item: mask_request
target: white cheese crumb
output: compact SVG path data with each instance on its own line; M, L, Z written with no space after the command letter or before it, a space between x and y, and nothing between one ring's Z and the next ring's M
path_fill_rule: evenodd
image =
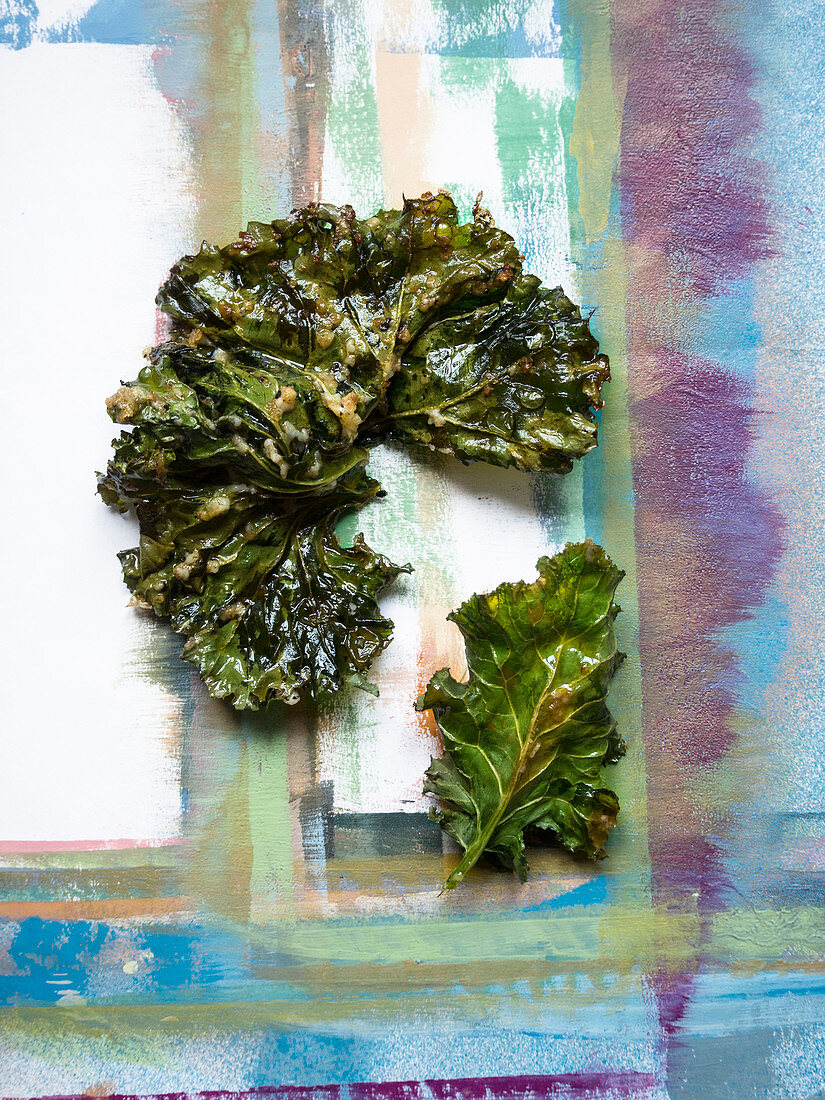
M264 441L263 448L266 457L273 463L278 466L281 477L286 478L290 469L290 465L284 457L277 449L273 441L269 437Z
M200 560L200 552L196 549L188 553L182 562L175 565L172 571L175 577L182 581L187 581L193 570Z
M291 421L283 421L283 427L284 433L289 443L295 442L306 443L309 438L309 428L297 428Z

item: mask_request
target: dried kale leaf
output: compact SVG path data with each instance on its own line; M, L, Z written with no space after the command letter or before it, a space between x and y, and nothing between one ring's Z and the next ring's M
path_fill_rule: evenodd
M288 386L295 392L295 404L286 419L302 414L300 428L309 422L318 434L318 447L336 454L350 447L360 426L400 367L404 351L421 331L451 309L501 296L521 262L514 239L494 227L490 218L479 216L461 226L453 200L446 193L405 202L403 210L382 211L367 220L358 219L351 207L315 204L273 223L251 223L238 241L220 250L205 243L200 252L177 263L158 296L158 305L176 321L175 335L222 349L260 353L258 370L267 374L269 387Z
M114 467L119 479L132 478L137 500L166 483L167 478L204 479L226 476L255 485L274 496L327 494L343 475L367 460L367 451L362 447L328 448L329 432L338 432L333 418L320 403L298 403L295 389L267 369L269 365L259 352L241 349L227 353L168 342L146 352L147 364L134 382L123 386L107 401L110 416L118 423L135 425L136 431L115 441Z
M404 356L404 368L392 384L386 398L383 424L393 438L434 448L465 461L481 460L499 466L531 470L569 471L574 461L596 446L596 428L591 411L601 407L600 389L609 378L609 367L580 312L560 289L545 289L534 276L522 276L510 283L506 297L461 314L448 315L418 337Z
M342 547L335 533L335 520L342 511L362 506L379 492L379 484L365 475L362 465L351 471L327 497L275 498L251 484L224 480L201 485L169 483L134 505L141 527L140 546L120 554L124 577L136 605L170 618L174 628L187 636L182 655L196 665L209 691L241 708L256 708L273 698L295 704L304 694L323 702L348 683L371 690L364 673L390 640L393 623L381 615L376 597L403 569L372 551L358 535L352 547ZM114 473L100 479L101 495L115 506L126 507L126 494Z
M613 596L623 574L598 546L589 541L567 545L557 556L539 560L537 581L502 584L490 595L474 595L450 616L465 637L469 681L457 682L446 669L436 673L415 706L433 711L443 738L445 755L431 764L424 789L440 798L444 806L434 816L465 851L444 886L454 888L481 856L526 878L525 829L549 830L568 850L599 858L620 806L614 793L601 786L601 768L621 758L625 748L606 704L609 681L624 657L618 650L613 625L618 609Z

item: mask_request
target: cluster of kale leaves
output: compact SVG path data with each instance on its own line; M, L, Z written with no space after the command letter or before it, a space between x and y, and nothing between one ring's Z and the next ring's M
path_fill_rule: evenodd
M386 439L519 470L565 472L597 443L594 416L609 366L580 311L565 295L525 273L516 243L477 202L470 222L461 224L451 196L442 191L360 220L351 207L314 204L270 223L251 223L236 242L220 249L207 244L174 266L156 301L172 321L167 341L147 351L138 379L123 386L106 402L112 419L133 429L120 435L98 489L107 504L138 515L140 545L119 555L133 602L169 620L184 637L183 656L196 665L209 691L240 708L256 708L270 701L328 700L349 683L372 689L365 673L390 639L392 627L376 603L380 590L404 570L357 538L343 547L335 533L338 517L383 493L366 471L370 449ZM558 578L582 591L595 577L603 629L593 644L604 648L607 680L614 666L611 601L619 571L579 546L559 566ZM515 847L500 840L502 773L494 774L492 821L448 828L465 847L476 845L518 870L521 833L532 821L519 819ZM454 786L468 779L453 746L452 769L431 770L429 787L472 823L472 808ZM529 713L508 735L515 753L507 768L520 767L528 728L548 691L546 657ZM595 771L618 752L611 721L599 711ZM567 845L593 850L605 833L603 800L586 809L594 829ZM539 581L538 597L558 603L548 646L570 629L563 597ZM463 704L456 697L446 706L447 680L423 705L434 706L443 730ZM515 623L526 592L506 585ZM483 630L507 630L485 611Z

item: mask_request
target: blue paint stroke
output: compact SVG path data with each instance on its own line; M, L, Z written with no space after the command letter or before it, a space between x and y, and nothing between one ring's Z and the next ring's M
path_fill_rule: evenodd
M34 0L0 0L0 44L15 50L22 49L30 45L34 35L39 14L38 8Z

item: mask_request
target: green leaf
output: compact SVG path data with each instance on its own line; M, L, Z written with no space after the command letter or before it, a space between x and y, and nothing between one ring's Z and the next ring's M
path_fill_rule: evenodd
M415 707L433 711L443 737L445 756L431 763L424 789L442 800L444 808L433 816L465 850L462 858L447 880L446 888L455 887L481 856L526 878L524 830L549 830L567 849L599 858L619 808L615 793L600 787L602 766L617 761L625 750L605 701L610 680L624 656L617 651L613 623L618 610L613 594L623 575L598 546L589 541L567 545L557 556L539 559L537 581L501 584L491 595L475 595L450 616L465 637L469 682L456 682L445 669L435 674Z
M219 477L223 474L275 493L304 495L329 492L346 472L365 462L368 454L363 448L338 445L334 417L318 402L298 402L301 380L293 379L294 387L267 369L266 356L238 349L228 354L168 342L146 352L147 364L134 383L122 386L106 403L116 423L136 425L137 431L116 441L116 461L124 477L132 475L135 499L153 491L149 482L164 483L168 478Z
M359 535L350 549L341 546L334 532L335 517L346 508L358 507L376 495L379 486L359 468L342 481L335 493L318 499L276 498L244 483L171 487L136 505L141 528L140 546L121 554L124 577L136 604L171 619L173 626L187 637L182 655L197 666L210 692L242 708L256 708L274 698L292 705L305 695L323 702L348 683L371 689L363 673L391 639L392 623L381 615L375 599L382 588L404 570L371 550ZM116 499L121 492L111 474L102 479L102 492Z
M504 300L483 304L465 313L447 316L419 336L406 352L403 371L391 385L378 423L395 438L450 453L465 462L480 460L500 466L531 470L569 471L573 462L597 445L597 431L592 411L601 407L600 388L609 377L609 367L580 312L560 290L543 288L534 276L522 276L511 284Z
M345 508L363 505L379 488L362 473L369 452L355 443L359 427L401 365L402 353L417 334L449 310L500 298L521 266L516 244L480 210L463 226L449 194L427 195L363 221L350 208L313 204L277 222L251 224L237 242L221 249L208 245L175 265L157 300L174 321L170 340L146 353L147 363L135 381L125 384L106 402L113 421L135 428L114 442L114 455L98 485L104 501L121 511L135 510L141 525L140 547L122 554L124 574L136 601L169 618L187 637L185 656L198 665L209 690L241 707L254 707L270 699L327 698L347 682L375 691L364 673L390 637L391 625L377 610L376 595L401 570L356 539L353 548L341 548L334 534L334 519Z
M479 303L503 294L522 260L512 237L496 229L485 212L477 211L474 220L461 226L451 196L442 193L405 201L402 211L382 211L367 220L358 219L351 207L315 204L271 223L251 222L239 240L221 250L205 243L199 253L176 264L158 296L158 305L176 321L174 339L218 349L229 357L229 366L244 379L256 371L269 392L288 386L294 393L294 405L284 419L317 432L328 449L335 452L351 446L359 427L398 370L405 349L417 334L458 302Z

